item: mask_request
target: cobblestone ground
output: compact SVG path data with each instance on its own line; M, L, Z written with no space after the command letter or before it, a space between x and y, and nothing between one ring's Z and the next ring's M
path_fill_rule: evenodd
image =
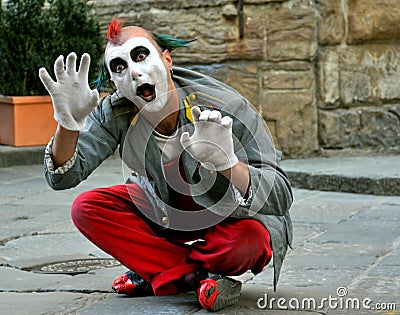
M294 243L284 263L277 292L272 291L272 268L268 267L258 276L247 273L240 277L244 284L241 298L238 304L218 313L227 314L400 314L400 196L383 196L299 189L294 189L295 201L291 211L294 225ZM42 165L3 167L0 171L0 314L200 314L208 313L197 306L195 293L163 297L127 298L113 294L109 286L113 279L126 270L123 266L100 269L76 275L64 274L49 274L26 271L34 266L57 261L90 258L111 258L80 235L72 225L69 216L69 208L75 196L81 192L94 187L112 185L123 181L120 160L112 159L105 162L90 178L75 189L54 192L44 182Z

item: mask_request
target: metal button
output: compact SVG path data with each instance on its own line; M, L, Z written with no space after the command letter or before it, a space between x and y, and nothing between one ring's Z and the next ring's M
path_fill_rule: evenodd
M195 94L191 94L190 96L191 100L195 100L196 99L196 95Z
M210 175L213 175L214 173L213 169L212 171L211 169L209 172Z
M168 217L164 216L162 219L162 223L165 225L168 224L168 220L169 222Z

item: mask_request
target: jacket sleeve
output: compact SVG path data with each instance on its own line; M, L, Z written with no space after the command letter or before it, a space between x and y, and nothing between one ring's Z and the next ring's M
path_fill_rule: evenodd
M283 170L279 167L280 152L275 149L272 138L264 121L258 112L245 101L246 105L240 106L234 114L234 127L233 131L237 141L236 152L239 159L248 164L250 175L250 182L252 194L252 200L245 207L248 211L250 217L256 213L270 215L283 216L287 214L293 201L291 186L287 176Z
M48 163L44 162L45 177L49 186L56 190L68 189L74 187L84 180L108 157L113 154L118 145L118 133L116 123L113 115L111 103L111 97L107 96L99 101L99 105L95 109L87 118L85 128L79 134L76 152L76 158L73 164L64 172L60 174L49 169Z

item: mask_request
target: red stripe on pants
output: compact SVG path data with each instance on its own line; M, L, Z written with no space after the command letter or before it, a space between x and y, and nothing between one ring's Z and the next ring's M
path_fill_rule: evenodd
M249 270L256 274L262 271L263 267L271 260L272 254L270 243L270 236L266 228L260 222L250 219L233 219L229 218L214 226L203 230L190 232L186 231L164 230L156 224L145 218L138 208L151 210L151 206L143 191L136 184L128 184L96 189L83 193L76 198L71 209L72 220L81 233L97 246L112 256L128 268L136 272L152 285L155 295L162 295L175 294L179 292L176 281L186 274L203 267L210 272L225 275L239 275ZM196 242L189 246L185 242L202 238L205 242Z

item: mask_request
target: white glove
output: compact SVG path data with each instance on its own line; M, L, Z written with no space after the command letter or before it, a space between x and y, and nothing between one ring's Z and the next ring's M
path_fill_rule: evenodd
M191 110L194 121L194 133L190 138L188 132L184 132L181 136L181 143L184 149L191 154L191 156L201 162L202 166L207 169L220 171L228 169L238 163L238 159L234 152L234 148L232 134L232 119L227 116L221 117L221 112L206 110L202 112L196 105Z
M69 130L73 130L78 131L83 129L85 125L86 116L96 107L99 97L97 89L91 90L88 83L88 75L90 63L90 55L86 53L82 55L79 70L76 72L76 54L73 52L67 56L65 70L64 67L64 56L59 56L55 62L54 67L55 76L57 81L53 81L45 68L39 68L39 77L51 96L54 109L54 119L63 127Z

